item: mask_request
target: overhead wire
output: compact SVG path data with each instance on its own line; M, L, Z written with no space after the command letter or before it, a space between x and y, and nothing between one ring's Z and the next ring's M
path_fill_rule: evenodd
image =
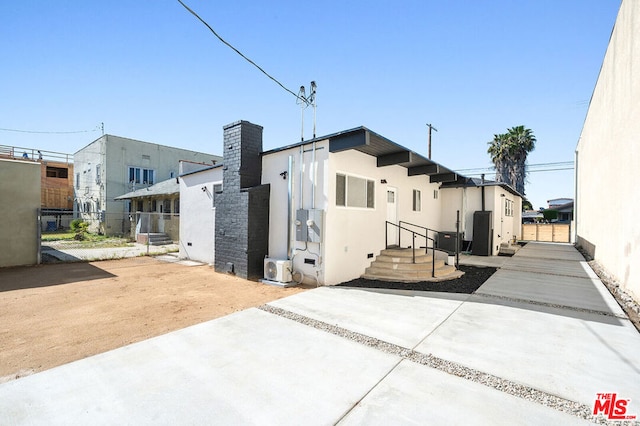
M277 84L283 89L291 94L298 99L307 102L307 101L291 90L286 87L279 81L268 73L261 67L220 36L209 24L194 11L190 8L181 0L177 0L181 5L201 22L223 43L234 51L244 59L254 66L259 70L266 76Z
M100 131L100 125L97 128L89 130L66 131L46 131L24 130L18 129L0 128L0 131L17 132L21 133L40 134L67 134L86 133Z

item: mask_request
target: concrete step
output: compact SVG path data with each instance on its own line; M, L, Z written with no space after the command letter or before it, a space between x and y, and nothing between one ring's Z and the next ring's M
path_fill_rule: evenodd
M167 234L163 233L148 233L150 234L143 233L139 233L137 237L136 241L141 244L147 244L147 236L148 238L149 244L154 246L172 244L173 242Z
M413 253L413 249L409 248L388 248L390 249L385 249L380 252L380 255L383 255L393 257L412 257ZM416 256L425 255L428 251L424 248L416 248L415 251Z
M362 278L376 280L401 282L440 281L455 279L461 277L464 273L464 272L457 270L452 266L446 265L435 270L435 277L431 277L431 271L397 271L372 267L368 268L362 276Z
M376 261L387 263L394 263L413 264L413 260L411 256L407 257L397 257L382 255L376 257ZM432 259L432 255L422 255L420 256L416 255L415 261L416 264L423 263L431 263ZM438 258L435 259L438 261Z
M414 263L408 262L394 262L382 261L379 256L374 262L372 262L370 266L382 269L396 270L401 271L431 271L432 266L431 257L429 257L427 262L418 262ZM436 260L435 265L436 269L446 265L445 264L444 260Z
M508 256L512 256L522 247L519 245L511 245L507 243L502 243L500 246L499 251L499 255Z

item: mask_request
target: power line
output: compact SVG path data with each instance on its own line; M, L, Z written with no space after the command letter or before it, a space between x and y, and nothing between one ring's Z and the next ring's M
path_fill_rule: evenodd
M91 130L65 131L44 131L26 130L18 129L0 128L0 131L17 132L21 133L40 134L69 134L86 133L100 131L100 126L98 126Z
M180 0L177 0L183 7L193 15L207 27L218 39L259 70L265 75L272 80L277 84L283 89L291 94L298 99L301 99L298 95L286 87L279 81L275 78L269 74L262 68L253 61L247 57L236 48L225 40L203 19L194 11L191 9ZM303 98L302 100L306 102Z
M574 161L567 161L565 162L554 162L531 164L527 165L527 171L545 171L543 170L536 170L539 169L544 169L550 167L559 167L563 169L574 169ZM484 172L488 173L495 172L495 167L490 167L477 168L457 169L456 172L471 174Z

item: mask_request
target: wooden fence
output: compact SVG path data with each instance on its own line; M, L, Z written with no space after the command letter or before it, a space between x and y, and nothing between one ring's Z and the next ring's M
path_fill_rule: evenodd
M527 241L554 242L561 242L566 243L570 242L570 234L571 236L570 224L522 224L522 240Z

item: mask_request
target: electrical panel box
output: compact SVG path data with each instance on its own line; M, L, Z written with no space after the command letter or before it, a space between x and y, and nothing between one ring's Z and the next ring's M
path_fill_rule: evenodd
M295 225L295 231L296 241L307 241L308 235L307 227L306 223L308 219L308 210L301 209L296 210Z
M322 242L324 211L317 209L300 209L296 211L295 228L296 241L300 241L318 243Z

